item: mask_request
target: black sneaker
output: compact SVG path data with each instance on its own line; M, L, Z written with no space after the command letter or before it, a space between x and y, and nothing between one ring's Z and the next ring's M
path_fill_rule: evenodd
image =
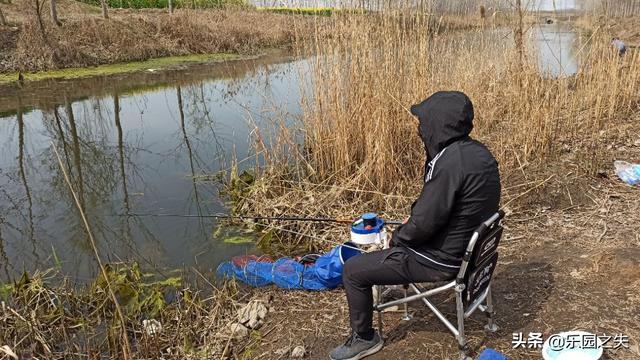
M382 349L383 345L383 341L380 337L377 331L376 331L372 340L368 341L361 338L355 332L348 338L344 344L333 349L330 354L330 360L358 360L370 355L374 354Z

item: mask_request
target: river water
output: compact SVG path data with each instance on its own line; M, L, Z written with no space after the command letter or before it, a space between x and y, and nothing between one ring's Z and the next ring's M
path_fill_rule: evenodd
M59 267L66 274L78 280L90 279L95 271L94 258L79 216L53 149L57 149L90 221L101 253L107 261L136 260L147 266L174 268L189 266L210 270L229 257L254 251L250 245L229 244L214 236L215 220L191 218L139 218L118 216L127 213L207 214L227 211L211 175L228 169L233 159L243 160L240 167L251 167L255 163L250 146L252 129L269 126L269 119L295 119L300 113L301 87L308 82L309 60L275 52L256 60L192 66L170 71L151 71L101 78L50 81L0 86L0 278L10 278L25 270ZM540 68L553 76L570 75L578 69L572 52L577 35L563 26L540 25L529 35L539 57Z
M5 277L27 269L61 266L65 273L80 279L88 276L94 262L81 221L53 150L57 148L90 220L101 252L111 260L132 259L165 267L178 267L195 264L211 267L230 256L247 252L248 246L226 244L213 238L214 221L185 218L130 218L117 216L128 213L157 213L202 214L224 212L225 207L218 195L217 183L210 178L219 171L228 169L233 158L241 160L249 157L250 130L263 124L262 118L293 117L299 112L300 84L299 74L306 60L295 60L283 54L273 54L256 61L238 61L220 65L196 66L160 74L146 73L122 76L117 78L53 81L30 88L12 89L14 98L3 96L0 113L0 271ZM255 162L250 158L240 165L250 166Z

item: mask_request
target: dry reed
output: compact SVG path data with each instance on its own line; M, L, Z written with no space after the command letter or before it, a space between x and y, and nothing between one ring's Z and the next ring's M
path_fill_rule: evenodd
M396 218L406 213L412 197L419 189L424 163L424 150L417 134L417 121L406 109L438 90L462 90L474 100L476 117L473 136L487 144L499 159L505 187L531 182L545 185L550 174L560 174L553 180L562 181L571 172L585 178L598 172L612 159L606 143L610 138L628 136L628 117L637 111L640 99L637 95L640 78L638 54L633 52L623 59L618 58L610 46L610 35L597 30L575 46L581 62L577 74L554 77L539 71L533 49L515 49L510 28L487 29L482 27L467 32L453 31L438 33L430 19L401 12L390 12L367 17L346 15L332 18L329 25L323 29L334 36L311 43L300 41L299 46L315 53L311 66L311 91L304 96L304 112L301 119L304 146L295 148L291 128L272 137L270 146L258 141L257 151L268 159L252 191L238 206L241 211L269 214L288 213L330 216L353 216L364 211L376 210ZM337 241L346 237L346 232L325 232L323 236ZM312 229L291 225L301 232L318 232ZM518 59L521 50L524 54L522 64ZM521 188L522 192L531 192L531 187ZM298 239L295 243L310 244ZM260 140L268 136L260 133Z
M142 359L206 359L228 357L234 348L240 349L250 343L252 339L231 340L228 328L237 318L237 308L256 295L249 291L240 292L233 281L214 287L206 280L205 288L199 289L197 285L198 281L191 280L192 286L182 285L185 279L178 277L163 278L143 273L136 264L106 264L107 278L101 275L89 284L81 285L69 281L54 269L23 276L11 284L0 284L0 341L21 358L59 359L80 357L122 359L122 345L121 330L125 331L131 346L131 358ZM122 306L124 322L122 326L107 290L106 282L111 284ZM144 326L144 320L150 321L155 327ZM177 276L190 274L186 272L177 274L173 272ZM203 276L196 271L194 276Z

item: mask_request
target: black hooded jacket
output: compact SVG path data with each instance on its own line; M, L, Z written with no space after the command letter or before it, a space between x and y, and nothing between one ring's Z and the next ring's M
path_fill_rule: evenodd
M458 272L464 251L474 230L498 210L500 199L500 181L498 165L494 157L485 146L469 137L473 127L473 106L470 99L462 92L437 92L419 104L412 106L411 113L419 118L419 131L427 152L423 189L418 198L413 204L408 222L395 230L392 237L392 245L411 249L423 265L444 271Z

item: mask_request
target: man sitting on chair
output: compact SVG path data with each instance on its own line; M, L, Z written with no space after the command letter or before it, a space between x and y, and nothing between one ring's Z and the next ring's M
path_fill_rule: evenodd
M398 285L449 280L454 279L460 267L464 252L474 231L484 221L498 210L500 198L500 180L497 162L489 150L481 143L470 138L474 113L471 100L462 92L437 92L419 104L411 106L411 113L419 119L418 132L425 146L427 157L422 191L411 207L410 217L394 231L388 249L360 255L347 260L343 270L343 280L349 306L350 322L353 333L344 344L334 349L329 356L334 360L356 360L377 352L383 347L383 341L372 326L373 314L372 285Z

